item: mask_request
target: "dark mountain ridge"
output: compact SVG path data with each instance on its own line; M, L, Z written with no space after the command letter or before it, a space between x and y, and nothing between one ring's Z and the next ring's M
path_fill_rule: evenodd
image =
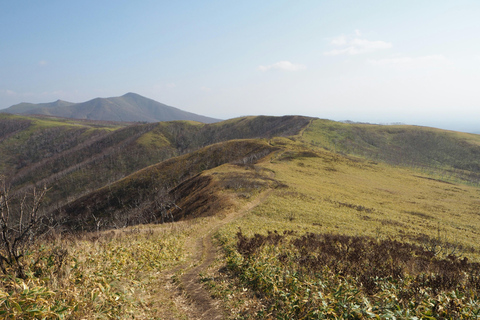
M72 231L91 231L97 228L106 229L115 228L143 223L164 222L165 214L172 209L184 208L171 213L171 220L177 220L181 217L190 217L205 214L211 206L219 207L225 205L218 194L212 189L208 196L198 196L197 191L211 184L211 179L198 175L204 171L228 163L250 164L278 149L261 140L250 139L221 142L181 156L169 159L154 165L147 167L111 184L85 195L80 198L61 207L55 211L54 215L63 219L62 225ZM197 211L191 208L192 202L196 202L199 207ZM186 191L181 191L183 184L187 184ZM195 201L187 198L194 197Z
M220 120L184 111L161 103L134 93L128 93L120 97L97 98L81 103L75 103L59 100L49 103L31 104L33 103L21 103L2 110L4 112L16 114L47 115L68 118L96 120L111 121L138 122L155 122L164 121L187 120L196 121L204 123L212 123L220 121Z
M236 139L270 138L274 136L289 136L297 134L310 123L310 118L294 116L276 117L250 117L234 119L212 124L203 124L198 122L178 121L141 124L109 123L97 121L57 119L43 116L28 117L4 114L0 116L0 176L5 176L12 188L21 192L31 187L32 183L42 186L45 184L52 187L47 203L57 205L71 201L84 194L102 187L146 167L199 149L215 143Z

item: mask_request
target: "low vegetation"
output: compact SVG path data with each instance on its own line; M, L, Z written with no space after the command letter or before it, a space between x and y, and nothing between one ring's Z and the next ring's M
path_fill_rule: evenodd
M114 232L84 234L66 238L56 237L30 247L24 258L25 262L25 275L23 279L14 277L9 273L0 275L0 316L5 319L150 319L158 315L158 301L165 303L164 299L171 296L155 297L163 291L157 282L164 271L185 261L184 240L195 232L197 224L190 222L172 225L135 227Z
M244 217L222 228L216 236L224 251L224 257L204 276L204 280L218 298L223 300L231 311L230 317L237 319L259 318L286 319L436 319L474 319L480 316L479 282L478 215L478 188L448 183L420 175L416 170L388 166L383 164L323 151L307 151L298 142L279 140L275 144L289 147L270 156L256 164L251 170L262 170L272 172L283 187L273 190L265 201Z
M236 285L241 287L245 297L253 302L238 315L243 318L310 319L472 319L480 317L480 264L468 262L467 258L460 259L452 255L445 258L438 258L421 246L399 242L392 239L378 240L367 237L308 233L301 236L294 232L285 231L281 234L274 231L264 235L256 234L252 237L247 237L239 230L236 245L225 247L228 272L235 280Z
M35 118L12 122L14 118L2 116L6 126L0 140L0 149L5 150L29 141L37 144L37 158L15 172L18 184L12 183L16 196L33 189L28 183L37 176L42 181L58 181L45 196L48 204L63 194L55 188L71 185L69 204L58 204L54 211L65 233L50 233L46 239L31 242L21 256L22 272L18 273L13 265L4 264L0 289L0 315L7 319L66 319L189 318L167 287L179 279L177 267L188 261L187 249L210 224L216 222L215 240L220 247L219 258L202 276L203 283L225 307L229 319L480 319L480 255L478 165L480 139L472 135L415 127L337 123L315 119L288 117L247 117L209 125L187 122L140 124L124 127L76 127L76 123L59 128L43 122L41 131L31 129L39 124ZM57 150L39 142L56 133L80 139L80 154L67 142ZM102 187L94 187L87 182L97 175L120 169L118 175ZM8 161L0 162L3 169L14 167L17 154L8 153ZM58 163L62 173L55 176L39 172L44 168L54 168ZM253 208L246 213L238 214L243 207ZM82 160L74 165L69 160L77 157ZM76 186L86 194L72 191Z
M424 127L401 125L378 125L334 122L327 120L315 119L305 131L302 137L305 141L317 146L323 147L338 153L354 155L377 161L384 161L392 165L409 167L414 168L444 180L476 185L480 185L480 168L478 161L480 154L480 136L478 135Z

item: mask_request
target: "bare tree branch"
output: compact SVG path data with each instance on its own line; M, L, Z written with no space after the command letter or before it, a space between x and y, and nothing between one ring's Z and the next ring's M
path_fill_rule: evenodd
M12 269L18 277L24 278L25 276L21 260L29 246L48 230L42 223L42 218L39 213L42 202L48 190L45 186L39 190L34 187L31 194L26 193L19 199L11 196L4 177L0 176L0 230L1 234L0 243L0 268L2 272L6 274Z

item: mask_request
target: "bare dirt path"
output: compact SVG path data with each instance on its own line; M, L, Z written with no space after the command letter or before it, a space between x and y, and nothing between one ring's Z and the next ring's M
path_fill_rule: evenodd
M205 271L214 262L217 252L217 248L213 245L212 238L213 234L222 226L244 215L253 208L263 202L267 198L272 190L268 190L259 195L255 200L245 205L241 210L230 213L222 219L216 219L210 224L198 232L198 236L192 237L186 245L186 249L191 248L192 257L189 263L179 267L177 271L183 270L184 272L179 278L179 287L186 296L189 304L188 313L189 319L199 319L204 320L224 319L224 311L217 301L211 298L210 294L201 284L199 274Z

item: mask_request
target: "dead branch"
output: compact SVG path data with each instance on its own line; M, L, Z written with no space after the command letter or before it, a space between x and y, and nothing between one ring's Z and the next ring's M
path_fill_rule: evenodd
M20 198L11 196L10 191L4 177L0 177L0 268L3 273L6 274L13 270L17 277L24 278L25 274L21 260L24 256L27 249L43 234L50 230L42 222L42 217L39 213L42 202L48 190L45 185L42 189L33 188L32 193L26 193Z

